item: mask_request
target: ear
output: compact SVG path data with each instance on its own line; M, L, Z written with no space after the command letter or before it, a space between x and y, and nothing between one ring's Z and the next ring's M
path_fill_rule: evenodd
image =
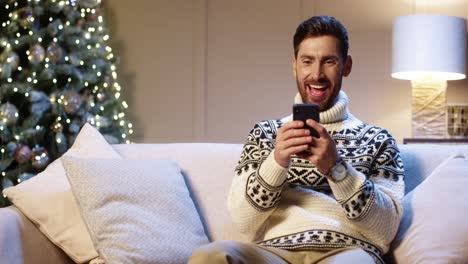
M292 65L293 74L294 78L297 78L296 65L296 60L295 56L293 56Z
M347 76L351 73L352 67L352 57L349 53L347 57L344 65L343 76L347 77L345 76Z

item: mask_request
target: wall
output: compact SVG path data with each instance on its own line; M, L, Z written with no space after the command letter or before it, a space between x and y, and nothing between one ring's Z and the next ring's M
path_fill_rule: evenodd
M459 16L468 18L468 1L454 0L403 0L391 1L357 0L312 1L302 0L238 0L234 1L216 0L144 0L134 1L114 0L105 2L107 7L105 17L110 28L114 50L120 57L119 78L129 104L130 116L134 123L136 132L133 141L154 143L193 141L242 143L255 122L262 119L279 118L289 114L296 89L291 67L292 53L292 35L299 22L315 14L325 14L337 17L348 29L350 37L350 51L354 60L353 70L350 76L344 79L343 88L350 98L350 110L363 121L387 128L401 144L403 138L411 136L411 91L409 82L390 78L391 66L391 36L393 19L398 16L419 13L434 13ZM446 97L449 103L468 103L468 80L450 82Z

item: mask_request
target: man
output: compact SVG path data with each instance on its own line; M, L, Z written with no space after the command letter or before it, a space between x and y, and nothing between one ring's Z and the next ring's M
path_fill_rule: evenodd
M348 112L348 98L341 88L342 78L351 74L352 59L348 52L348 38L346 30L340 22L330 16L315 16L300 24L294 36L294 48L293 71L297 83L298 93L295 98L295 103L314 103L320 105L320 124L310 119L306 123L319 133L320 137L312 137L302 121L292 121L291 116L278 120L268 120L257 123L250 133L245 144L228 197L228 206L234 222L241 232L255 234L260 238L254 243L216 242L206 246L195 252L192 258L192 262L221 263L380 263L382 255L388 251L390 243L397 231L402 211L401 203L404 193L403 166L395 140L386 130L363 123Z

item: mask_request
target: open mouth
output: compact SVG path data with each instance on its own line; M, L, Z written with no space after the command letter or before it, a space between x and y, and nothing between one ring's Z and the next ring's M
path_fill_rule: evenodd
M316 99L320 99L325 96L326 93L328 89L327 89L329 86L325 84L318 84L320 85L314 84L305 84L306 90L309 95L310 96Z

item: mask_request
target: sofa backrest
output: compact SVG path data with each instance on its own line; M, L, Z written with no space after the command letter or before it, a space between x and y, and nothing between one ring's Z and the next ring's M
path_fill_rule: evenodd
M181 167L195 203L199 211L201 219L205 226L205 231L211 240L229 240L248 241L251 237L241 234L234 229L226 205L227 194L234 174L234 167L236 166L242 150L242 144L208 143L173 143L169 144L144 144L114 145L115 149L126 159L154 159L167 158L175 160ZM468 145L443 145L421 144L413 144L409 145L399 145L405 168L406 193L410 191L420 183L444 160L448 157L459 152L468 153Z
M461 153L468 154L468 144L454 145L456 144L408 144L406 145L399 145L400 150L405 169L405 193L408 193L412 190L426 178L430 175L433 170L443 161L452 155Z

